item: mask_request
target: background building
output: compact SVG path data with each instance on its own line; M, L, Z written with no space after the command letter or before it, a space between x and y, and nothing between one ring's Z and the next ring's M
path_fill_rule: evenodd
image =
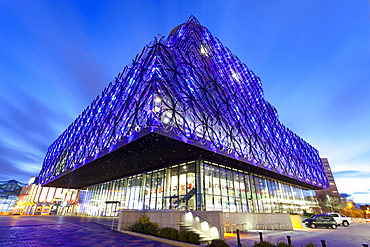
M118 202L121 208L138 209L162 209L189 208L195 210L220 210L230 212L290 212L299 213L317 207L314 190L327 187L328 183L317 150L280 123L276 109L265 100L259 78L193 17L188 22L176 27L167 38L158 38L147 46L136 58L92 103L49 148L39 178L43 186L81 189L79 212L94 215L108 215L116 205L108 202Z
M328 180L329 186L329 188L321 190L317 190L316 193L317 198L322 211L326 212L337 211L345 205L342 201L339 193L330 167L329 162L327 158L321 158L325 174Z
M18 200L18 196L21 192L22 187L26 185L15 180L10 180L8 181L0 181L0 214L8 214L12 212L17 201Z
M14 214L27 215L53 215L57 214L62 215L72 215L76 214L79 197L79 190L62 188L48 187L42 187L36 183L38 179L34 177L30 179L29 183L22 188L20 192L18 201L14 207L13 212Z
M321 190L316 190L317 198L322 200L326 198L327 198L327 196L340 200L340 195L339 195L337 187L331 170L328 159L326 158L321 158L324 169L325 174L328 180L329 186L329 188Z

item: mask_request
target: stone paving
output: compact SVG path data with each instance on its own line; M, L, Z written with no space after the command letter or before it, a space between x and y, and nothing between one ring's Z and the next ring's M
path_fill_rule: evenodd
M92 246L96 247L111 246L131 246L166 247L175 246L130 235L114 231L111 231L110 227L104 226L104 224L109 226L111 221L106 218L100 217L84 217L62 216L0 216L0 246L13 247L64 246L70 246L74 247L81 246Z
M326 247L362 247L364 242L370 245L370 223L355 223L347 227L340 226L336 229L319 228L315 229L308 228L296 229L293 231L262 231L263 241L268 241L274 244L281 241L287 242L287 236L291 236L291 242L294 247L300 247L312 242L318 247L323 247L321 240L325 240ZM258 230L254 232L242 233L240 235L242 246L253 246L254 242L259 242L259 235ZM226 234L225 239L229 245L234 247L237 246L237 241L236 234Z
M64 246L92 246L96 247L111 246L128 246L169 247L173 245L126 234L119 232L111 231L112 222L112 218L105 217L57 216L0 216L0 246L13 247ZM326 228L318 229L303 228L292 231L265 231L262 233L264 240L274 243L281 241L287 242L286 236L291 236L292 243L294 247L300 247L310 242L314 243L318 247L322 247L321 239L326 239L326 247L362 247L363 242L370 244L370 223L355 223L348 227L339 227L335 230ZM241 233L241 238L242 246L253 246L254 242L259 242L259 232ZM237 241L236 234L227 234L225 239L231 247L237 246Z

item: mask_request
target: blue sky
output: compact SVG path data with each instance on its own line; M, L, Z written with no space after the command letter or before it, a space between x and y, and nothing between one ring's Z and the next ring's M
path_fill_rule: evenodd
M0 0L0 180L15 179L23 183L39 173L47 148L136 55L158 34L167 36L172 29L193 15L242 61L261 78L266 99L278 110L281 122L319 150L321 157L328 158L340 193L350 193L357 203L370 203L370 96L370 5L368 0L333 0L323 1L319 0L213 1L170 0L164 1L139 0L133 1L91 1L16 0L12 1Z

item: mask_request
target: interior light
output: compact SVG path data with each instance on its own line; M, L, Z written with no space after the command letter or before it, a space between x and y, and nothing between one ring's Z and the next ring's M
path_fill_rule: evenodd
M161 98L157 96L157 98L156 96L154 101L156 102L154 103L161 103L162 99Z
M201 46L201 51L200 49L201 54L203 54L207 56L209 56L209 54L206 48L202 45Z
M232 76L235 80L239 82L240 81L239 74L234 71L232 71Z

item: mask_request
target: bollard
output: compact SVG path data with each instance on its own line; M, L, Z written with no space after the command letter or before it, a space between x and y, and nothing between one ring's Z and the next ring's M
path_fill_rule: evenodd
M326 247L326 245L325 240L320 240L322 244L322 247Z
M242 247L242 245L240 241L240 236L239 229L236 230L237 235L237 239L238 247Z
M291 240L291 236L288 235L287 238L288 242L288 246L291 247L292 245Z
M263 239L262 232L259 232L260 240L260 242L263 242Z
M365 243L361 244L364 246L362 247L369 247L369 244Z

